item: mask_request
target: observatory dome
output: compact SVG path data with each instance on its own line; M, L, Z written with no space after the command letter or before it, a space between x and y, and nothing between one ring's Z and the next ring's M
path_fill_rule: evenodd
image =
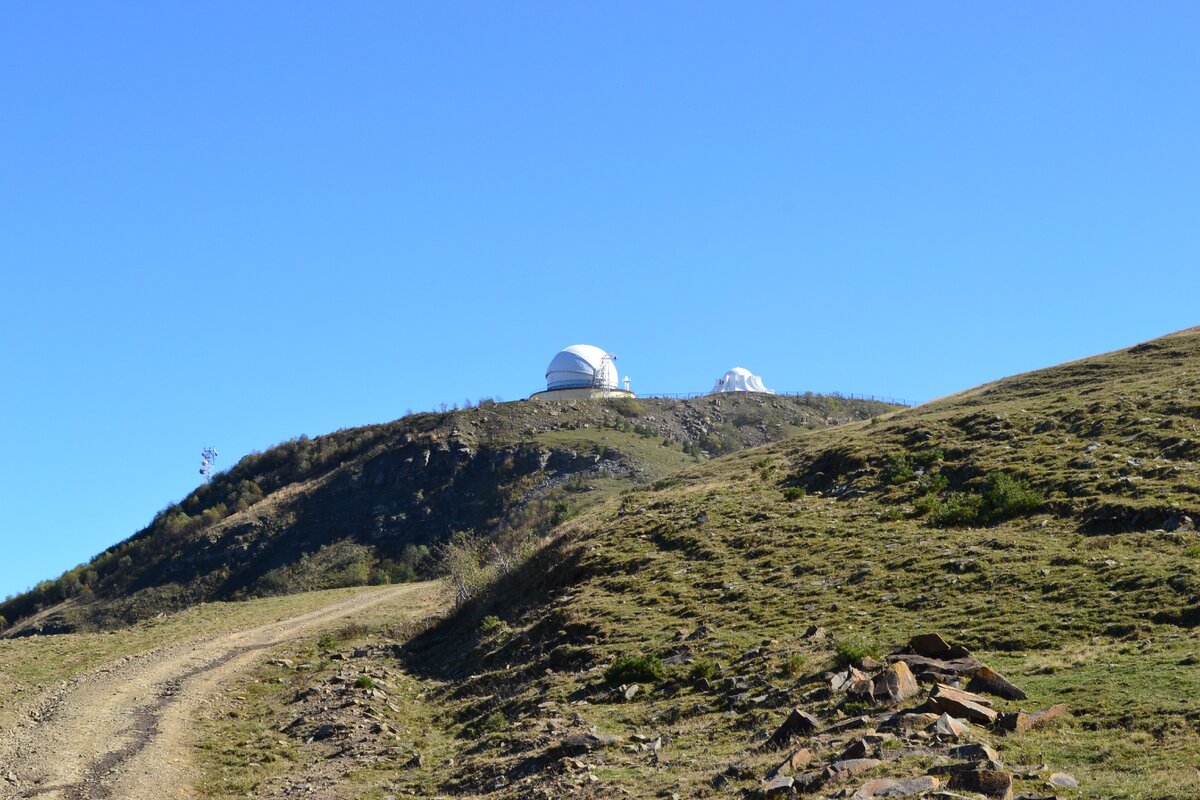
M616 389L618 385L618 374L612 356L602 349L591 345L579 344L569 346L555 355L547 368L546 374L547 390L554 390L574 388L591 388Z
M750 392L774 394L772 390L765 387L761 377L755 375L745 368L735 367L727 372L716 381L711 393L740 392Z

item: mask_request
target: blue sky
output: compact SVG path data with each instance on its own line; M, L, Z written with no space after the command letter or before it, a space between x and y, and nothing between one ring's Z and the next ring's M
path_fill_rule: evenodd
M0 596L53 576L132 533L196 484L200 448L218 446L222 464L300 433L314 435L484 395L516 399L539 389L546 364L559 347L586 341L616 352L636 391L701 391L732 365L751 367L777 389L879 393L921 401L1012 373L1116 348L1198 323L1200 186L1200 7L1193 3L833 4L777 3L144 3L9 5L0 22L0 265L3 277L0 503Z

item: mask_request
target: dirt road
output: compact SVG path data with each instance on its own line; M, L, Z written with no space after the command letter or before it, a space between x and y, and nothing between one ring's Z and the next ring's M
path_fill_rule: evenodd
M378 604L412 593L414 610L421 606L416 595L431 591L422 583L360 594L308 613L237 632L204 637L115 662L71 681L42 697L13 729L0 732L0 798L156 800L193 797L194 768L191 762L189 728L196 711L223 683L264 656L263 651Z

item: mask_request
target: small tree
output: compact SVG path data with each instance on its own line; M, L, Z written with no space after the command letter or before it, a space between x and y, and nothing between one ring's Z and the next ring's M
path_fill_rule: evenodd
M487 550L485 545L476 538L465 532L457 532L439 548L439 561L454 593L456 606L461 606L477 595L487 582L489 572L486 561Z

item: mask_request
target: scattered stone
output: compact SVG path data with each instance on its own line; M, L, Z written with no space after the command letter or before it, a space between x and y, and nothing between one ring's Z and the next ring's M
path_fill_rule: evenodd
M841 733L852 730L872 727L888 718L888 715L877 717L867 715L861 716L853 717L831 724L822 730L822 734L832 734Z
M766 746L770 748L783 746L795 736L809 734L816 730L820 727L819 723L814 717L798 708L793 708L786 720L767 741Z
M812 752L807 748L801 748L791 753L772 773L773 776L792 775L812 762L813 758Z
M939 714L927 712L897 712L881 725L881 729L889 729L903 731L918 731L926 728L935 723L939 718Z
M909 647L915 654L929 658L940 659L950 651L950 646L937 632L913 636L909 643Z
M883 705L896 705L916 693L919 687L916 680L907 664L902 661L896 661L868 682L860 682L849 688L849 695Z
M1026 700L1027 696L1025 692L1010 682L999 673L986 666L981 666L974 674L966 689L977 692L982 691L1010 700Z
M403 768L408 769L414 769L421 768L424 764L422 753L418 753L403 764Z
M868 800L868 798L893 797L906 797L932 791L940 785L939 779L933 776L923 776L904 780L885 778L871 780L862 785L852 796L852 800Z
M865 739L860 737L851 741L838 758L838 760L860 759L868 757L874 749L870 743Z
M875 768L884 762L878 759L870 758L856 758L835 761L825 768L825 775L828 780L841 781Z
M869 682L869 677L864 673L852 666L851 666L840 672L836 672L830 680L830 689L834 692L847 691L851 690L857 686Z
M997 720L998 713L989 707L991 702L978 695L938 684L931 693L928 702L929 708L980 724L990 725Z
M635 683L627 686L622 686L620 690L625 700L628 701L633 700L640 690L640 686Z
M763 786L763 797L776 797L787 796L792 794L795 781L793 777L789 776L778 776L765 782Z
M622 740L617 736L588 733L571 734L562 738L559 746L564 749L581 750L589 751L595 749L620 744Z
M1067 773L1056 772L1051 774L1047 780L1047 783L1052 786L1066 788L1078 788L1079 784L1077 779L1073 776Z
M950 773L949 788L977 792L1004 800L1011 800L1013 796L1012 774L1004 770L967 768L955 770Z
M1028 730L1045 724L1067 712L1068 708L1066 704L1057 704L1034 714L1027 714L1023 712L1008 712L998 715L995 728L1002 733L1023 733Z
M977 762L984 761L999 764L1000 759L996 751L988 745L983 743L972 743L952 748L948 754L953 758L965 761Z
M949 714L944 713L929 726L930 732L943 737L956 739L966 735L970 732L970 728L968 724L955 718Z
M983 663L970 656L950 659L935 659L915 654L897 653L889 656L889 660L905 662L916 674L922 674L926 672L935 672L943 674L970 675L976 673Z

